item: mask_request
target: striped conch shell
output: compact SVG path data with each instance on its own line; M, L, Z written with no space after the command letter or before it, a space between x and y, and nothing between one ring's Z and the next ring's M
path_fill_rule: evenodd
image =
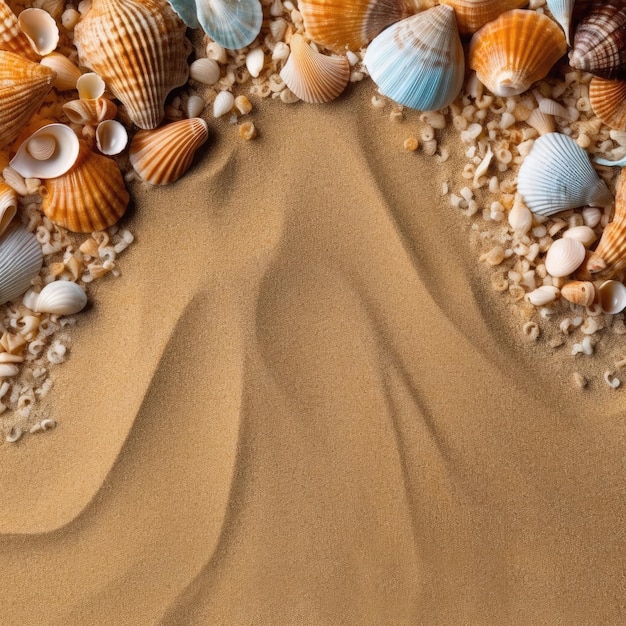
M82 20L76 25L74 42L78 51L80 63L100 75L112 93L123 103L130 118L139 127L145 129L155 128L163 120L165 99L172 89L186 83L188 76L187 59L191 46L185 36L186 27L165 0L93 0L91 7Z
M9 51L31 60L35 60L39 58L32 46L28 38L22 31L18 23L17 17L5 0L0 0L0 50Z
M129 159L136 172L144 181L157 185L161 185L171 183L177 180L187 171L191 164L196 150L208 140L208 126L202 118L190 118L171 123L155 130L143 130L136 133L131 142L129 150Z
M440 0L440 3L449 5L454 8L460 34L472 34L489 22L495 19L501 14L510 10L520 8L528 4L528 0Z
M122 217L129 203L129 195L126 189L122 175L115 161L92 152L85 142L81 140L78 158L72 168L62 176L43 181L41 208L45 215L54 223L71 231L87 233L102 230L114 224Z

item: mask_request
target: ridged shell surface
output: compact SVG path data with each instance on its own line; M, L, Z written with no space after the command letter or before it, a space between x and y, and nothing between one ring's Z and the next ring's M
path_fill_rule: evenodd
M80 63L100 75L113 94L124 104L131 119L138 127L146 129L155 128L163 120L165 99L172 89L185 83L188 76L187 58L189 51L189 43L185 37L186 27L165 0L93 0L91 8L75 28L74 42L78 51Z
M279 74L287 86L297 97L306 102L313 103L321 103L331 101L340 95L348 84L350 76L350 66L346 56L327 56L311 48L301 35L295 34L290 41L291 52L289 58Z
M598 118L609 127L613 129L622 131L626 130L626 81L617 79L606 79L594 76L589 85L589 98L593 111Z
M43 263L43 256L41 247L35 236L22 226L12 226L0 237L0 305L21 296L31 285L31 281L38 275Z
M71 315L79 312L87 305L87 296L84 290L77 284L71 281L57 280L45 285L41 291L33 300L33 304L32 311L39 312L49 313L57 315Z
M5 0L0 0L0 50L9 51L31 60L35 60L39 58L28 39L19 26L17 17Z
M563 29L566 39L568 45L570 45L570 33L572 20L572 16L575 3L575 0L547 0L547 5L554 18L560 25Z
M78 159L72 168L62 176L44 181L44 190L42 194L42 211L52 222L71 231L88 233L105 229L117 222L123 215L129 203L129 195L125 187L124 181L116 162L111 159L92 152L85 143L81 141Z
M453 9L446 5L439 5L403 20L387 28L370 43L363 61L382 94L403 105L418 110L438 110L450 104L459 93L464 79L464 56Z
M622 3L614 2L609 2L595 5L588 14L583 17L576 27L573 47L569 54L570 65L575 68L605 78L626 78L626 8Z
M501 14L510 10L520 8L528 4L528 0L441 0L441 4L447 4L454 8L460 34L472 34L489 22L495 19Z
M228 49L237 50L245 47L252 43L259 33L261 28L263 17L261 4L259 0L169 0L170 4L186 24L192 28L202 27L206 34L223 47Z
M562 238L554 241L547 252L545 260L545 266L546 270L551 276L559 278L568 276L581 266L585 258L585 248L583 244L575 239Z
M14 189L3 180L0 180L0 235L5 231L16 214L18 205L18 201L17 194Z
M530 152L523 161L519 171L517 189L527 206L535 213L546 216L568 209L589 206L605 207L613 203L613 198L605 183L599 178L592 165L586 152L573 139L563 134L554 132L543 135L536 140Z
M495 20L488 23L474 34L470 43L468 64L470 68L474 69L480 81L495 95L506 97L523 93L535 82L545 77L557 60L565 54L567 47L563 31L555 22L546 16L531 10L516 9L502 14Z
M196 150L208 140L208 126L202 118L192 118L174 122L152 131L138 131L132 139L129 151L130 162L137 173L144 181L157 185L167 184L176 181L187 171L191 164Z
M590 306L593 302L595 298L595 288L593 283L589 281L573 281L566 284L561 288L561 296L569 302L583 306Z
M42 103L52 84L55 74L53 70L6 51L0 51L0 150L16 138Z

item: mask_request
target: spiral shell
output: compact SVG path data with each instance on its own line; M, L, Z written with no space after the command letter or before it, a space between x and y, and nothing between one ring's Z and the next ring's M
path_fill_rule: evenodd
M32 291L27 292L23 298L23 302L25 306L35 312L46 313L50 313L56 315L71 315L79 312L87 305L87 296L83 288L79 285L73 282L64 280L59 280L46 284L39 293Z
M528 3L527 0L441 0L441 4L447 4L454 8L460 34L473 34L488 22L492 21L502 14L510 10L521 8Z
M78 99L67 102L62 105L63 110L72 123L83 125L95 125L105 120L115 119L118 110L116 104L110 99L103 97L93 99Z
M38 275L43 263L43 256L41 247L35 236L23 227L16 225L6 230L0 239L0 305L21 296L30 287L33 279Z

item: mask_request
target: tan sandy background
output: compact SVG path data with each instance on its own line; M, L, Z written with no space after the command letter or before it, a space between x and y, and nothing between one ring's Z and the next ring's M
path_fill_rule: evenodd
M238 139L236 127L217 127L199 164L174 186L141 191L128 224L138 240L123 257L121 278L103 280L74 332L71 356L59 369L44 410L60 423L53 432L4 447L0 467L0 620L1 624L616 624L624 622L624 456L625 438L623 394L595 384L583 392L572 385L573 357L524 340L506 302L489 287L489 275L469 238L469 222L441 197L441 183L463 166L459 150L447 164L401 150L410 122L395 124L369 104L372 85L363 83L329 106L263 104L254 115L261 136L251 143ZM444 139L454 151L454 136Z

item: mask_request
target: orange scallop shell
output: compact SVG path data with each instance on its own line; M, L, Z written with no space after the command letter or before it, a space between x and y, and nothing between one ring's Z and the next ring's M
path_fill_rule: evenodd
M626 81L614 79L606 79L594 76L589 85L589 97L592 108L597 117L605 124L613 129L622 131L626 130Z
M460 34L473 34L479 29L487 23L495 19L501 14L510 10L520 8L528 4L528 0L440 0L440 4L447 4L454 8L458 27Z

